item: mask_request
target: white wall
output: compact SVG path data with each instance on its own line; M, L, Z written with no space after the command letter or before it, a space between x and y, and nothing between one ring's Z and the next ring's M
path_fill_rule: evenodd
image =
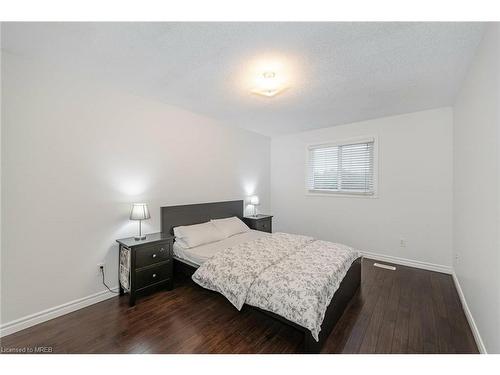
M271 144L271 198L276 230L307 234L323 239L348 244L363 251L428 263L446 269L451 266L452 219L452 108L439 109L383 118L273 138ZM375 135L378 139L378 198L370 198L329 196L311 196L305 194L306 144L326 142ZM407 240L407 247L400 248L400 239Z
M500 59L500 29L498 24L492 24L488 28L454 106L454 196L453 233L454 269L469 308L487 351L491 353L500 353L500 201L500 155L498 151L500 144L500 79L499 75Z
M2 183L2 291L1 298L2 324L104 290L99 280L97 264L105 259L107 270L107 281L112 287L117 285L117 249L115 239L133 235L137 230L137 224L128 220L131 202L143 201L149 203L153 218L145 223L146 232L159 231L159 206L236 199L255 193L261 197L263 211L269 206L270 138L232 127L224 127L209 119L161 103L122 93L57 72L3 53L2 58Z
M2 208L2 198L1 200L2 192L2 175L1 171L2 159L2 125L0 128L0 325L2 321L1 297L2 283L1 273L2 265L2 234L3 230L1 230L2 226L2 214L1 216ZM3 123L3 116L2 107L0 104L0 125ZM2 60L0 57L0 82L2 81ZM2 40L1 36L2 28L0 24L0 50L2 46ZM0 83L0 101L1 103L2 97L2 86Z

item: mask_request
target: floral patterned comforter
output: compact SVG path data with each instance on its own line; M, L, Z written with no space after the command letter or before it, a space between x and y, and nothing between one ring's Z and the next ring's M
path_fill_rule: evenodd
M193 280L203 287L222 293L239 311L245 302L249 288L262 272L292 254L298 249L315 240L311 237L281 233L276 233L271 236L267 236L220 251L213 257L202 264L192 276Z
M313 336L317 340L325 313L330 301L354 260L360 256L357 251L347 246L330 242L315 240L311 237L281 233L275 234L223 250L201 265L193 275L193 280L204 288L221 292L239 311L245 303L277 314L310 330Z

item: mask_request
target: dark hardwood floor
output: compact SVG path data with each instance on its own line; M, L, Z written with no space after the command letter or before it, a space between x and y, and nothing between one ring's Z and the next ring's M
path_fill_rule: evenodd
M129 308L127 296L114 298L2 338L1 345L5 348L19 347L52 346L55 353L291 353L300 351L302 335L297 331L252 309L244 308L240 313L222 296L203 289L187 279L171 291L163 291L139 299L135 307ZM477 349L450 275L399 266L393 271L373 267L373 261L364 258L361 287L328 339L323 350L324 353L477 353Z

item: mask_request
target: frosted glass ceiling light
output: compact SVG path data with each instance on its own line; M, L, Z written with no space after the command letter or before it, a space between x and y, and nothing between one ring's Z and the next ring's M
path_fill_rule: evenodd
M282 93L292 87L299 87L302 81L299 66L301 60L300 57L285 55L278 53L264 52L254 58L247 57L241 67L241 71L235 77L239 90L243 89L240 93L246 96L249 94L254 94L268 98L274 97Z
M285 84L284 79L275 73L277 72L270 71L266 71L256 78L256 87L251 90L252 93L268 97L272 97L282 92L288 88Z

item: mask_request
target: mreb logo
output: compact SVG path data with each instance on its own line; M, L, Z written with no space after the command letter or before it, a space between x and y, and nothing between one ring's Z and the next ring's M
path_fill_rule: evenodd
M51 353L53 352L53 348L49 346L42 346L38 347L35 347L34 350L35 353Z

